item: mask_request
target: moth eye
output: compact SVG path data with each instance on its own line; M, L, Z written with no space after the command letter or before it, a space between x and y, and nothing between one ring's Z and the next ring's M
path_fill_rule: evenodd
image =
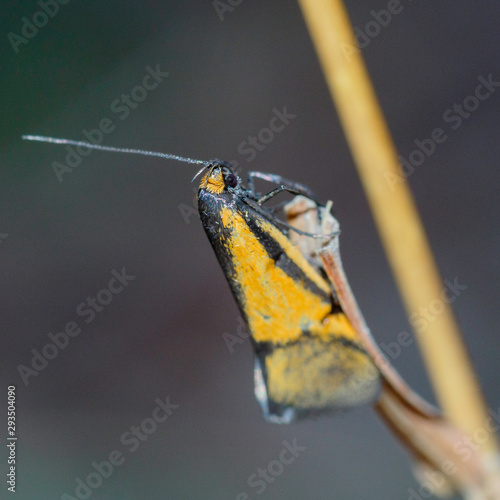
M237 179L235 175L231 173L227 175L225 179L227 185L231 187L236 187L237 183Z

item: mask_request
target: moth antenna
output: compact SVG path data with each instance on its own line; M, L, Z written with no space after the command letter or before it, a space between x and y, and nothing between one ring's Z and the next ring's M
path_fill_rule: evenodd
M195 175L192 179L191 182L192 182L207 168L209 168L209 165L205 164Z
M187 163L198 164L206 166L207 162L177 155L151 151L125 148L119 148L110 146L106 146L80 141L36 135L22 135L23 140L44 142L58 144L63 144L87 147L91 149L106 151L136 154L147 156L154 156L169 159L171 159Z

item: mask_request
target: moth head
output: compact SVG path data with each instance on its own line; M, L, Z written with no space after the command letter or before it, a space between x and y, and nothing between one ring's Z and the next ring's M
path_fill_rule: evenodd
M208 170L206 174L202 177L199 188L215 194L219 194L225 191L231 190L237 187L239 183L239 179L231 165L226 162L218 160L211 160L206 167Z

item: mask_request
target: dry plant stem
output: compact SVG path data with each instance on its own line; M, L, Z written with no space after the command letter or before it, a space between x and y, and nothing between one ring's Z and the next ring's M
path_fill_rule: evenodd
M401 442L413 455L417 463L416 471L423 480L428 483L428 477L434 478L437 494L447 496L454 490L459 490L469 499L494 500L500 492L498 488L492 495L485 492L490 489L480 454L474 449L468 449L468 459L464 460L455 444L465 442L465 434L444 418L439 411L425 401L409 387L379 349L368 328L351 290L342 265L339 249L339 236L332 237L327 244L295 234L290 234L290 238L297 247L316 267L324 269L331 283L333 291L344 312L353 326L378 369L382 379L382 391L374 407L381 417ZM315 203L303 197L297 197L285 207L288 223L303 231L326 234L338 234L339 226L338 221L326 210L322 208L321 225ZM473 497L468 494L473 491L480 492L481 496ZM421 475L426 472L431 472L431 476Z
M464 436L460 431L444 419L441 414L412 390L389 363L376 344L359 309L344 272L340 256L337 237L331 243L319 251L323 266L333 286L343 310L362 339L366 349L375 362L382 375L383 383L381 395L375 405L375 409L396 435L415 457L418 463L446 475L445 465L453 464L456 470L452 477L448 477L449 487L442 489L439 493L447 495L454 489L466 491L473 485L482 485L483 479L480 455L471 452L471 458L465 463L454 448L455 443L463 441Z
M402 176L394 146L360 53L357 48L349 18L341 0L298 0L301 6L341 120L391 266L409 314L416 313L441 297L443 286L407 183L399 182L391 188L387 180L387 175ZM451 309L444 303L444 311L424 326L415 326L418 341L439 401L449 419L471 436L475 430L483 428L489 416ZM489 439L480 445L485 456L498 455L496 436L490 432ZM350 50L348 57L345 50Z

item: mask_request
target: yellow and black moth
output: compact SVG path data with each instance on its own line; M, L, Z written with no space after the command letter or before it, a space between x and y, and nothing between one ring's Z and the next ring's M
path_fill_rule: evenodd
M307 187L272 174L249 172L247 189L230 164L219 160L202 161L168 154L117 148L76 141L38 136L23 136L23 139L88 147L94 149L151 155L203 165L201 172L207 170L201 181L198 192L198 205L201 221L249 330L255 353L255 392L266 419L275 422L289 422L298 417L314 413L359 405L373 400L378 393L380 384L374 364L362 345L358 333L345 314L328 279L318 267L313 266L288 236L291 230L303 235L307 234L280 221L265 204L282 191L304 196L319 206L315 194ZM256 177L274 183L278 186L263 196L259 196L253 187Z
M244 188L234 169L226 162L212 159L198 189L198 204L201 221L249 330L255 353L255 392L267 419L276 422L288 422L297 417L321 411L358 405L373 400L378 392L379 380L377 376L366 376L376 371L371 359L364 349L357 333L346 316L325 276L313 266L287 236L290 231L303 232L279 221L271 209L267 209L264 204L282 191L304 196L316 202L316 196L307 187L272 174L248 173L249 189ZM253 188L255 177L276 183L278 187L262 197Z

